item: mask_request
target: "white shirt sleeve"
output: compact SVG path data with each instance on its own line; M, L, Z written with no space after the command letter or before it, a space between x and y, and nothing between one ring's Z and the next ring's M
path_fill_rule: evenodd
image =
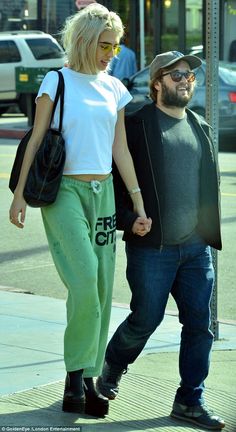
M117 103L117 111L121 110L123 108L132 100L132 96L122 82L118 79L114 77L110 77L112 78L114 91Z
M55 71L49 71L45 76L40 86L36 99L36 103L37 103L37 99L43 95L43 94L47 94L54 103L58 82L58 73Z

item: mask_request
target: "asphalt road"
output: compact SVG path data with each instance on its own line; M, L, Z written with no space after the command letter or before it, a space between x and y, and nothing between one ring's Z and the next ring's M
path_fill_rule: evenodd
M16 289L29 293L58 298L66 298L66 291L56 272L49 252L39 209L28 208L25 226L23 230L19 230L8 222L8 212L12 196L8 188L9 175L18 142L17 140L0 139L0 191L1 201L0 212L1 232L0 243L1 247L0 256L0 289ZM219 160L221 175L222 207L222 219L223 251L218 254L218 264L217 268L218 282L217 286L218 308L218 319L235 320L236 300L235 282L236 278L236 266L235 262L236 252L236 153L219 152ZM129 303L130 295L128 286L125 277L125 262L124 245L121 239L122 232L117 232L117 261L113 301L117 303ZM168 310L175 310L175 304L171 298L168 305Z

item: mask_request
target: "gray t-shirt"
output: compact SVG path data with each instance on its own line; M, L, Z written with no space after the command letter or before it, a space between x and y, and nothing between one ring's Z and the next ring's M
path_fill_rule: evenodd
M177 119L170 116L158 109L160 125L162 133L164 162L163 167L164 171L163 180L163 205L161 217L162 221L164 245L171 245L180 244L190 238L197 225L198 219L199 197L199 175L201 156L201 145L198 137L194 129L188 120L187 115L182 119Z

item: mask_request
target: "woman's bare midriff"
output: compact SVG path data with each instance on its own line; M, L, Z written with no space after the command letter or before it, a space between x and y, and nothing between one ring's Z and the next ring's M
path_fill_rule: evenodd
M81 181L90 182L94 180L101 181L102 181L109 177L110 175L110 173L104 175L94 174L85 174L71 175L67 175L65 176L71 178L76 179Z

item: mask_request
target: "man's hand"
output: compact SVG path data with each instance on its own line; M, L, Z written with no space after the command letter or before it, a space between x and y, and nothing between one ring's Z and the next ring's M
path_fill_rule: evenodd
M135 220L135 221L132 228L133 235L134 234L141 236L145 236L148 232L149 233L151 229L152 222L151 218L139 217Z

